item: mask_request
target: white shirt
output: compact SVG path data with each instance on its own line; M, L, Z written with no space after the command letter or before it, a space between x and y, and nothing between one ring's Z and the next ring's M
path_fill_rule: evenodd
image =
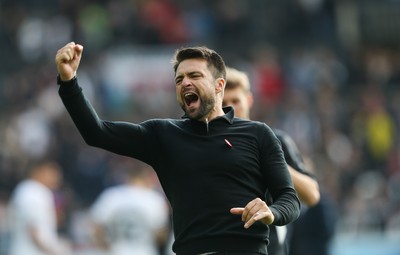
M41 240L48 245L56 245L57 241L57 233L56 216L54 198L51 190L46 187L42 184L36 181L30 180L26 180L17 185L14 191L10 202L12 235L10 250L9 255L20 255L24 254L35 255L45 255L34 243L29 233L30 228L35 228Z
M159 255L154 237L155 232L166 227L169 221L169 211L164 196L153 190L145 188L125 185L112 187L104 191L95 202L90 211L90 215L96 223L101 225L106 228L111 248L111 255Z

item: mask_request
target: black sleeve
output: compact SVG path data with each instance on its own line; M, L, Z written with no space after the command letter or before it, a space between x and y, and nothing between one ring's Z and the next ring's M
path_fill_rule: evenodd
M283 152L284 152L284 157L288 165L290 166L299 172L307 175L313 178L315 178L313 174L308 171L304 163L303 159L299 150L292 138L285 132L281 130L277 129L273 129L274 132L281 144Z
M262 157L261 164L262 172L266 182L268 190L272 198L273 203L270 208L275 217L273 224L276 225L285 225L297 219L300 213L300 202L294 187L293 182L287 167L279 141L276 136L266 124L264 127L262 142Z
M126 122L114 121L107 121L100 119L92 106L85 97L82 92L82 88L79 86L76 77L72 81L64 82L57 81L60 85L59 92L61 99L78 130L87 144L92 146L101 148L121 155L133 157L151 165L157 155L153 148L158 148L153 130L153 123L149 121L139 124L135 124Z

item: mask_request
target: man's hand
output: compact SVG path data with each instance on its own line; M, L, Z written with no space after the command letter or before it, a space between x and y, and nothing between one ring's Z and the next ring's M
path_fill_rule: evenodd
M269 225L273 223L274 219L274 215L273 214L265 202L259 198L256 198L247 204L244 208L240 207L231 208L230 211L233 214L242 216L242 221L245 222L244 228L248 228L253 225L256 221L260 221L265 224Z
M73 43L75 42L70 42L60 49L57 52L55 59L55 64L56 62L58 72L62 81L68 81L72 79L76 74L81 58L83 50L83 46L78 44Z

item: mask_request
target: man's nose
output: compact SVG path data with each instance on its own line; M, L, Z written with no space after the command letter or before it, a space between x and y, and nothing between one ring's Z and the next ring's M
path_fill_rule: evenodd
M182 86L186 87L192 85L191 79L187 78L189 77L184 77L181 83L182 85Z

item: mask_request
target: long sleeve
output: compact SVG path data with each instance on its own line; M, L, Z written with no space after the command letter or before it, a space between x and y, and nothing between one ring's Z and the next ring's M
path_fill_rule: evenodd
M262 165L262 169L268 169L264 175L266 179L268 190L272 197L273 202L270 208L275 217L273 224L276 225L285 225L297 219L300 213L300 208L301 204L297 195L289 172L287 166L279 140L268 126L265 134Z
M100 119L95 110L82 92L82 88L78 85L77 78L66 84L60 85L59 92L62 101L76 126L86 143L92 146L101 148L121 155L133 157L150 164L154 156L156 145L156 141L151 133L152 129L151 125L147 122L139 124L117 121L107 121Z

